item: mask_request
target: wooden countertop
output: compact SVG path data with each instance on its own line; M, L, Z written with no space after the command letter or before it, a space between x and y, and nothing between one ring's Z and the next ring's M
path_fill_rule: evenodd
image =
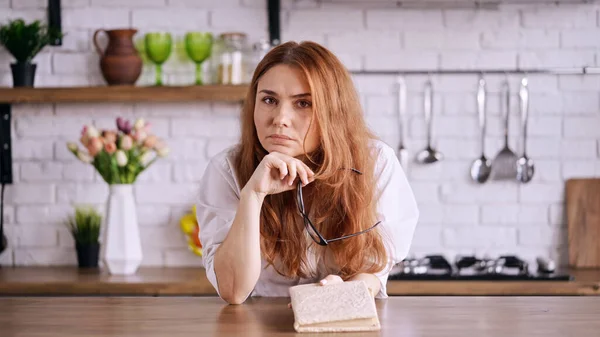
M194 296L216 296L216 292L207 279L203 268L141 268L137 274L129 276L110 275L104 271L79 269L75 267L0 267L0 296L25 295L93 295L148 296L171 295ZM574 281L400 281L388 281L388 292L389 296L410 295L426 296L431 295L485 296L501 295L600 295L600 270L571 270L570 273L575 277Z
M221 299L213 297L62 297L12 297L0 299L0 325L3 337L29 336L61 337L82 336L142 336L146 337L209 336L225 337L230 336L306 336L293 330L294 319L292 309L287 308L288 298L253 298L241 305L226 305ZM394 297L376 301L382 331L367 333L343 333L344 337L363 336L476 336L497 337L541 336L548 337L559 336L596 337L600 328L600 299L592 297L425 297Z

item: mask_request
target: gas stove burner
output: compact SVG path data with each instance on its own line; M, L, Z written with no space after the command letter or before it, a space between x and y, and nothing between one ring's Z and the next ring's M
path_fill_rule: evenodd
M420 261L418 259L414 258L411 257L406 259L399 264L399 266L402 270L403 273L408 274L423 274L427 271L425 266L420 265Z
M495 274L526 275L528 272L528 264L523 260L515 256L509 255L501 256L495 260L485 256L483 259L479 259L474 256L457 257L456 262L456 266L459 273L485 275Z
M529 280L533 281L540 280L571 280L572 276L557 271L554 262L548 259L539 257L536 259L537 271L531 272L528 263L523 259L515 255L502 255L496 258L485 256L480 258L474 255L466 256L457 256L453 265L442 255L426 255L420 259L413 256L407 258L400 263L390 272L389 279L394 280Z
M432 275L448 274L452 272L452 267L449 263L443 256L439 255L429 255L419 259L412 257L410 257L404 260L399 264L397 269L400 269L402 273L406 274L415 275Z

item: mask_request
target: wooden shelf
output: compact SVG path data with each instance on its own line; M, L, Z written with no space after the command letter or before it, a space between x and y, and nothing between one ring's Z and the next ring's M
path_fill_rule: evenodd
M129 295L150 296L168 295L205 296L216 296L217 294L214 288L207 279L204 268L177 268L141 267L135 275L110 275L105 270L97 269L82 269L64 266L66 267L0 267L0 296L23 295L96 295L119 296Z
M248 87L247 85L205 85L201 86L107 86L85 87L60 87L52 88L48 87L32 88L0 88L0 103L42 103L77 102L170 102L197 101L213 101L240 102L244 100Z

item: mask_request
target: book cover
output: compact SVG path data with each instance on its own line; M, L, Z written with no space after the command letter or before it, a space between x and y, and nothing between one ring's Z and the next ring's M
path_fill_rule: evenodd
M364 281L349 281L341 283L323 286L316 284L308 284L295 286L290 288L291 302L295 320L294 327L297 332L332 332L355 331L373 331L380 330L380 325L374 299Z

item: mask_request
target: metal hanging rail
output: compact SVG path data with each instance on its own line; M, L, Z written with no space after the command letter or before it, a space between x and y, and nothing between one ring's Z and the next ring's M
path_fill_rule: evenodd
M445 70L441 69L431 70L358 70L350 71L350 73L358 75L465 75L496 74L503 75L520 74L524 75L541 74L568 75L600 74L600 67L569 67L567 68L530 69L479 69L469 70L451 69Z
M364 4L368 3L373 8L395 8L418 9L488 9L495 10L504 5L569 5L592 4L597 3L599 0L400 0L396 1L386 0L316 0L317 3L324 4ZM300 1L298 0L292 0L292 4Z

